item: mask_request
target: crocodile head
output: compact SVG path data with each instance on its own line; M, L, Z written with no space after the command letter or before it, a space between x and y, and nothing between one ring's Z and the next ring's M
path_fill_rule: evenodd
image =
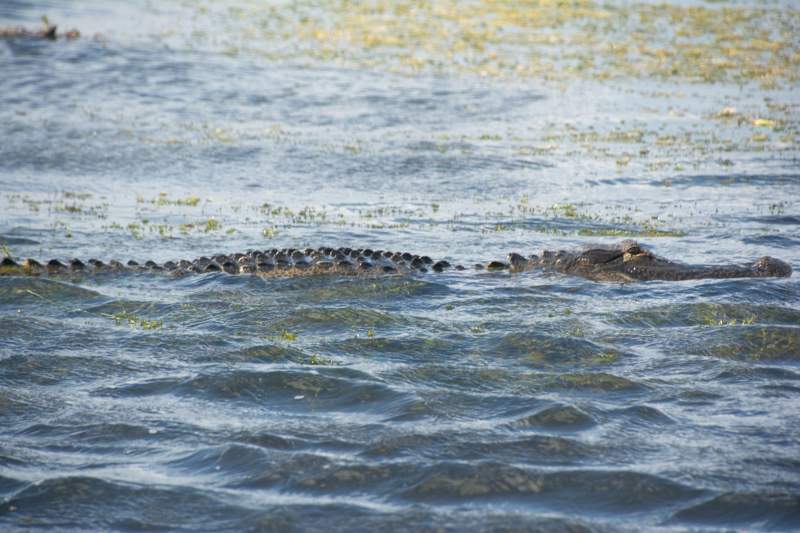
M537 258L539 266L552 269L566 274L575 275L598 281L622 282L655 280L676 281L707 278L716 279L754 277L789 277L792 272L791 266L781 260L766 256L759 258L755 263L748 265L695 266L678 263L657 256L634 241L625 241L613 247L588 249L578 253L558 252L543 252L541 258Z

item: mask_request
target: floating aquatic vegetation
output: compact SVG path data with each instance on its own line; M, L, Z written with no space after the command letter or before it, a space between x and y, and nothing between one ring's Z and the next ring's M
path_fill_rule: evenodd
M168 193L162 192L155 198L148 200L141 196L137 196L137 203L149 203L158 206L184 206L195 207L199 205L202 199L194 195L190 195L184 198L173 199L169 197Z
M198 18L222 16L231 30L226 39L214 34L222 51L251 51L273 59L306 59L396 71L409 74L425 71L498 77L533 77L561 82L577 78L609 79L621 77L675 79L704 82L758 83L767 86L796 82L800 73L800 45L795 37L800 13L789 6L689 5L676 3L612 2L539 0L528 2L501 0L489 2L447 0L431 3L414 0L388 1L343 0L326 3L301 1L277 5L252 4L224 13L198 6ZM211 38L209 34L195 33L197 39Z
M131 329L152 330L160 329L164 327L163 321L151 319L143 318L129 311L121 311L110 315L115 320L117 324L121 324L126 323Z

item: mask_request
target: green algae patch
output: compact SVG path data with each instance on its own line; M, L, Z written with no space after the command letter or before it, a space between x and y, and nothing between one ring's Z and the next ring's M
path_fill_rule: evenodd
M343 354L351 354L376 357L387 356L405 357L412 353L417 357L435 357L456 352L460 348L456 343L436 337L406 338L397 338L377 336L367 336L356 335L330 344L327 348ZM420 371L427 367L417 367Z
M165 326L162 320L149 319L141 317L129 311L121 311L111 315L111 317L118 325L127 324L131 329L152 330L162 329Z
M800 332L794 327L751 327L741 329L733 335L729 333L724 336L724 341L717 344L712 341L706 344L705 354L716 358L749 361L800 361Z
M681 237L686 236L686 232L678 230L662 230L654 228L645 228L637 230L616 228L596 229L582 228L576 233L581 236L598 237L621 237L625 238L644 237Z
M223 227L220 221L214 218L209 218L202 227L204 232L207 233L220 230Z
M525 333L514 333L505 336L493 344L491 351L492 355L518 358L526 364L535 367L562 367L566 365L577 365L586 367L613 364L619 359L620 355L616 350L603 350L595 344L580 337L583 331L581 325L571 327L563 336L552 336L533 335Z
M142 196L137 197L137 203L144 203L146 202L156 206L180 206L195 207L199 205L201 200L198 196L190 195L184 198L178 198L174 199L169 197L168 193L161 192L157 197L150 200L145 200Z
M514 421L509 426L514 429L541 428L560 430L584 429L595 425L596 423L592 417L582 410L574 406L557 404L541 410L537 412Z
M332 359L321 356L317 354L313 354L307 359L307 364L313 366L330 366L334 364L334 362Z
M622 377L607 373L571 373L558 376L552 385L569 389L581 389L600 390L610 392L636 390L640 389L642 385Z
M89 219L93 218L102 219L107 218L110 205L105 201L105 197L95 199L91 193L66 191L61 193L51 194L42 194L28 195L11 194L6 196L9 206L14 207L18 202L25 206L29 212L34 213L45 211L51 214L63 215L71 219Z
M654 328L691 326L716 328L720 327L747 326L762 324L777 324L794 325L800 322L800 311L787 307L771 305L736 304L728 303L698 303L694 304L680 304L657 306L623 314L616 320L620 324L633 327L650 327Z
M304 1L275 5L252 5L222 14L223 20L210 22L230 26L227 40L213 34L222 51L253 51L273 60L312 60L412 74L420 72L459 73L498 77L531 77L559 81L577 78L605 80L619 77L669 79L709 82L759 83L766 86L797 82L800 69L800 44L796 38L800 12L790 6L698 5L546 0L523 2L508 0L422 2L418 0L341 0L324 3ZM201 6L199 16L216 16L213 10ZM198 32L196 39L212 38Z
M264 338L273 342L285 342L287 343L297 341L298 337L298 334L287 330L283 330L278 334L270 336Z

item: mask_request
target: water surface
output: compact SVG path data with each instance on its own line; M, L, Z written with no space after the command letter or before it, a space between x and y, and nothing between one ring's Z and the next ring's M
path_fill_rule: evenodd
M650 528L795 530L800 527L800 289L796 279L603 284L546 273L496 274L470 271L433 275L278 279L208 274L177 279L154 274L0 278L0 525L6 528L329 531L598 530ZM445 35L462 54L447 60L435 35L423 55L391 25L409 15L399 9L380 26L371 10L343 20L327 6L252 3L12 2L0 6L0 24L36 27L41 15L83 34L77 41L0 41L0 239L14 257L166 260L261 248L347 246L409 251L468 264L525 252L636 238L664 256L690 263L740 263L771 254L800 268L797 78L795 8L777 1L749 19L759 3L672 2L669 10L716 10L740 36L740 64L701 70L684 49L672 68L644 60L638 73L608 58L576 68L588 51L613 50L581 37L558 46L479 27ZM621 36L582 32L605 12L572 13L571 32L614 44L639 30L618 28ZM550 76L522 54L528 47L553 61ZM434 21L467 24L442 7ZM653 44L674 45L670 30L653 36ZM728 43L709 25L708 42Z

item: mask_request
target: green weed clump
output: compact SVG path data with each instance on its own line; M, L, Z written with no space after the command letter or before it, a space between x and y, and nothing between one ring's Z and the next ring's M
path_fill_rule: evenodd
M140 317L128 311L120 311L111 315L111 317L115 320L117 324L121 324L126 323L131 329L152 330L162 329L164 326L163 321L159 320L152 320Z

